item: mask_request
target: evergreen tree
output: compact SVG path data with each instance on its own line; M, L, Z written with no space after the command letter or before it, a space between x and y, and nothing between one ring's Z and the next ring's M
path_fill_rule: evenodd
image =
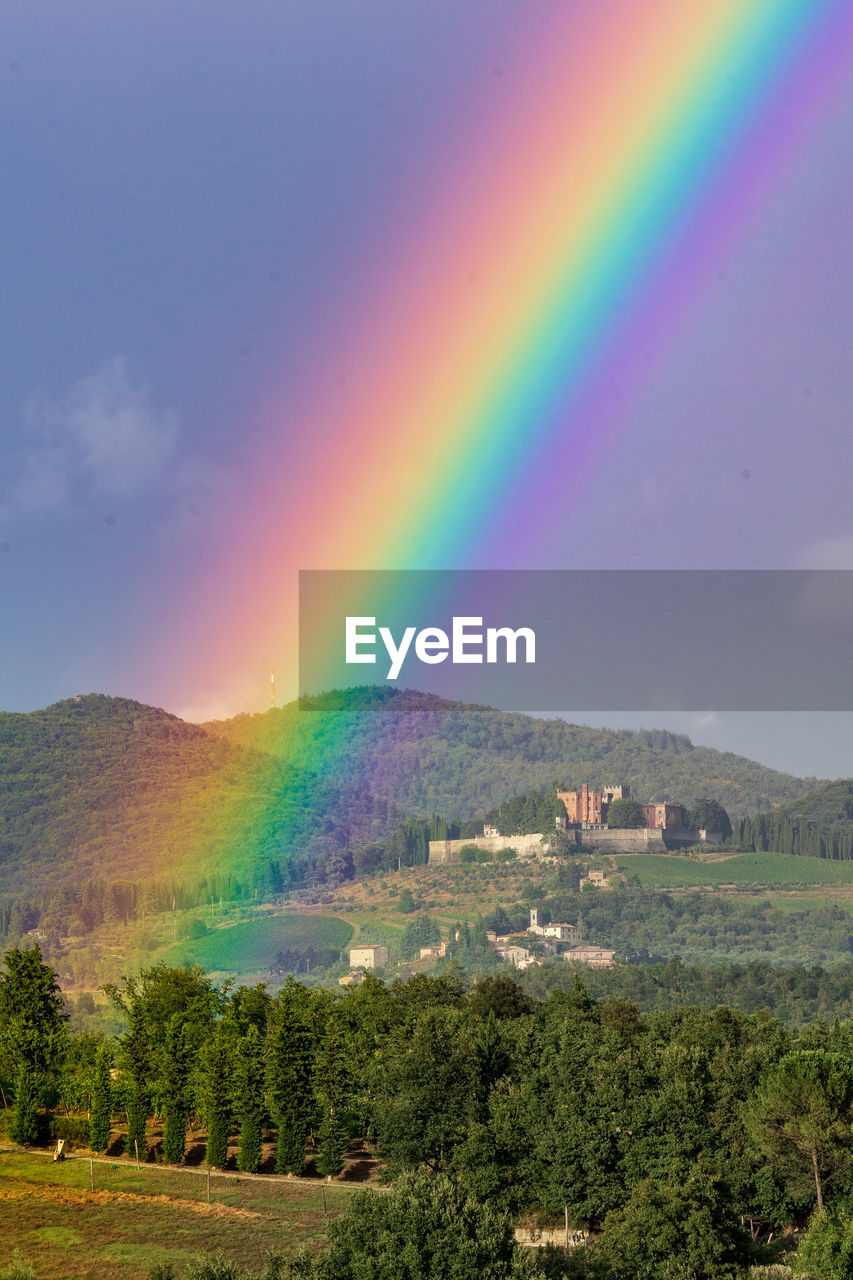
M267 1066L267 1089L269 1109L278 1127L276 1151L276 1170L280 1173L301 1173L304 1167L305 1145L311 1110L312 1038L303 991L294 981L288 980L274 1007L270 1027Z
M319 1153L317 1163L318 1172L324 1176L335 1176L344 1169L344 1154L346 1146L346 1136L341 1127L334 1107L330 1105L325 1110L318 1134Z
M25 1063L21 1063L15 1079L15 1098L12 1121L11 1134L14 1141L21 1144L28 1144L36 1142L39 1136L39 1120L38 1111L41 1091L40 1087L41 1081L37 1073Z
M238 1166L241 1171L256 1172L260 1166L262 1151L262 1127L265 1113L264 1102L264 1073L263 1046L257 1026L251 1025L242 1044L240 1061L238 1065L236 1098L240 1130Z
M337 1013L333 1013L328 1020L317 1055L315 1084L322 1117L318 1137L319 1152L318 1169L323 1176L336 1175L342 1171L347 1137L343 1109L351 1088L351 1084L346 1059L344 1032Z
M147 1159L147 1137L146 1126L150 1105L149 1085L150 1071L150 1044L143 1009L137 1000L129 1006L129 1025L122 1042L122 1053L125 1067L130 1078L130 1088L127 1110L128 1122L127 1150L129 1155L137 1154L143 1160Z
M189 1058L181 1015L176 1013L172 1015L167 1026L165 1048L164 1110L165 1118L163 1145L165 1158L170 1163L179 1163L184 1157L186 1146L186 1129L189 1112L188 1092Z
M5 973L0 973L0 1070L14 1076L24 1064L38 1076L50 1077L64 1057L67 1047L67 1017L54 970L43 962L39 946L21 950L12 947L4 956Z
M819 1212L824 1208L824 1188L829 1179L838 1179L847 1173L853 1161L853 1071L846 1056L818 1049L794 1051L784 1056L765 1073L751 1102L747 1120L753 1137L774 1168L785 1177L795 1190L812 1180Z
M112 1110L112 1085L110 1073L112 1058L110 1046L104 1043L98 1052L91 1098L89 1147L94 1151L105 1151L109 1144Z
M229 1065L226 1041L223 1029L219 1027L205 1048L203 1055L203 1074L202 1090L204 1114L207 1126L207 1162L209 1166L222 1168L226 1166L228 1151L228 1139L232 1118L232 1113L229 1083Z

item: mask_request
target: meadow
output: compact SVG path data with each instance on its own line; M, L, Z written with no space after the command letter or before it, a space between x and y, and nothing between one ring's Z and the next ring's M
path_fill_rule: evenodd
M132 1165L96 1161L92 1167L85 1156L56 1164L47 1156L15 1151L0 1152L0 1266L16 1248L33 1265L40 1280L127 1280L146 1276L152 1263L173 1263L178 1270L198 1252L220 1253L244 1267L260 1271L269 1252L289 1254L303 1246L323 1243L329 1220L342 1212L353 1193L349 1187L229 1174L211 1177L211 1202L207 1202L207 1172L144 1166L138 1172Z
M853 886L853 861L837 861L786 854L764 852L743 854L712 860L654 854L620 855L613 860L624 875L638 878L643 885L652 888L682 888L731 885L760 888L822 886L843 888Z
M168 965L179 965L189 961L213 972L235 972L260 971L275 968L278 952L341 951L348 945L354 929L342 918L305 912L266 916L260 919L210 931L201 937L180 942L168 948L156 958Z

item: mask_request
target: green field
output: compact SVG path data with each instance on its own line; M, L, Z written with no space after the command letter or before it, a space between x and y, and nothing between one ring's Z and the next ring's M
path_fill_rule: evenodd
M125 1164L94 1163L94 1193L90 1188L90 1166L87 1158L71 1159L57 1166L47 1157L5 1151L0 1157L0 1266L5 1265L15 1247L33 1265L39 1280L127 1280L145 1277L153 1262L172 1262L178 1271L196 1252L221 1252L247 1269L262 1270L267 1252L291 1253L304 1244L319 1245L324 1239L328 1219L340 1213L350 1201L351 1190L338 1186L323 1187L241 1176L211 1178L211 1200L207 1204L207 1181L204 1173L143 1167L139 1172Z
M853 886L853 863L775 853L749 853L709 862L683 857L651 854L621 855L615 859L620 871L627 876L636 876L644 886L657 888L681 888L723 885L753 886L757 888L821 886Z
M352 926L339 917L302 914L284 914L214 930L200 938L179 943L169 948L158 958L168 965L178 965L191 961L213 972L254 972L272 967L279 951L342 950L347 946L353 934Z

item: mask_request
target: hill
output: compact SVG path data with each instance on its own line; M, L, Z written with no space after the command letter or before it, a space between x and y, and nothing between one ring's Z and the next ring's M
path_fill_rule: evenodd
M37 713L0 713L0 881L4 894L37 894L88 879L199 879L214 873L266 890L273 865L289 880L300 879L328 849L386 837L408 812L479 818L509 796L559 779L570 784L614 778L630 782L636 795L675 796L687 803L704 794L718 798L734 817L794 800L808 788L806 782L737 756L694 746L686 737L661 731L617 732L528 717L411 693L373 690L326 695L303 709L293 705L202 727L131 700L92 695L66 700Z
M803 854L833 859L853 859L853 780L837 780L818 787L772 811L747 816L735 825L733 840L738 846L761 851L771 849L783 853Z
M267 786L274 775L286 787L288 770L279 762L233 745L165 712L130 700L93 695L70 699L30 714L0 713L0 863L5 891L43 888L50 878L129 877L144 879L187 871L188 863L214 849L230 812L243 807L249 826L254 815L253 784Z
M560 719L541 719L406 691L371 689L325 695L261 713L208 724L204 727L227 743L260 750L306 770L333 771L339 783L367 787L373 794L388 797L403 812L439 813L446 817L482 818L508 798L558 780L572 787L589 782L626 781L640 799L671 797L689 805L702 796L715 797L735 817L797 799L814 781L774 771L736 754L695 746L687 736L663 730L619 731L570 724Z

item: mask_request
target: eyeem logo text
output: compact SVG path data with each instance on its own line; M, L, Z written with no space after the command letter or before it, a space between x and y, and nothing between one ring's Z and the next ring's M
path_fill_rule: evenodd
M523 646L524 663L535 664L535 632L530 628L489 627L483 630L483 617L453 616L450 634L439 627L428 627L418 630L412 626L405 628L398 642L388 627L376 627L376 617L347 616L345 626L345 660L347 664L375 664L377 660L376 650L380 640L390 661L387 679L394 680L399 677L403 664L413 645L415 659L430 665L441 663L449 659L453 664L517 663L520 642Z

